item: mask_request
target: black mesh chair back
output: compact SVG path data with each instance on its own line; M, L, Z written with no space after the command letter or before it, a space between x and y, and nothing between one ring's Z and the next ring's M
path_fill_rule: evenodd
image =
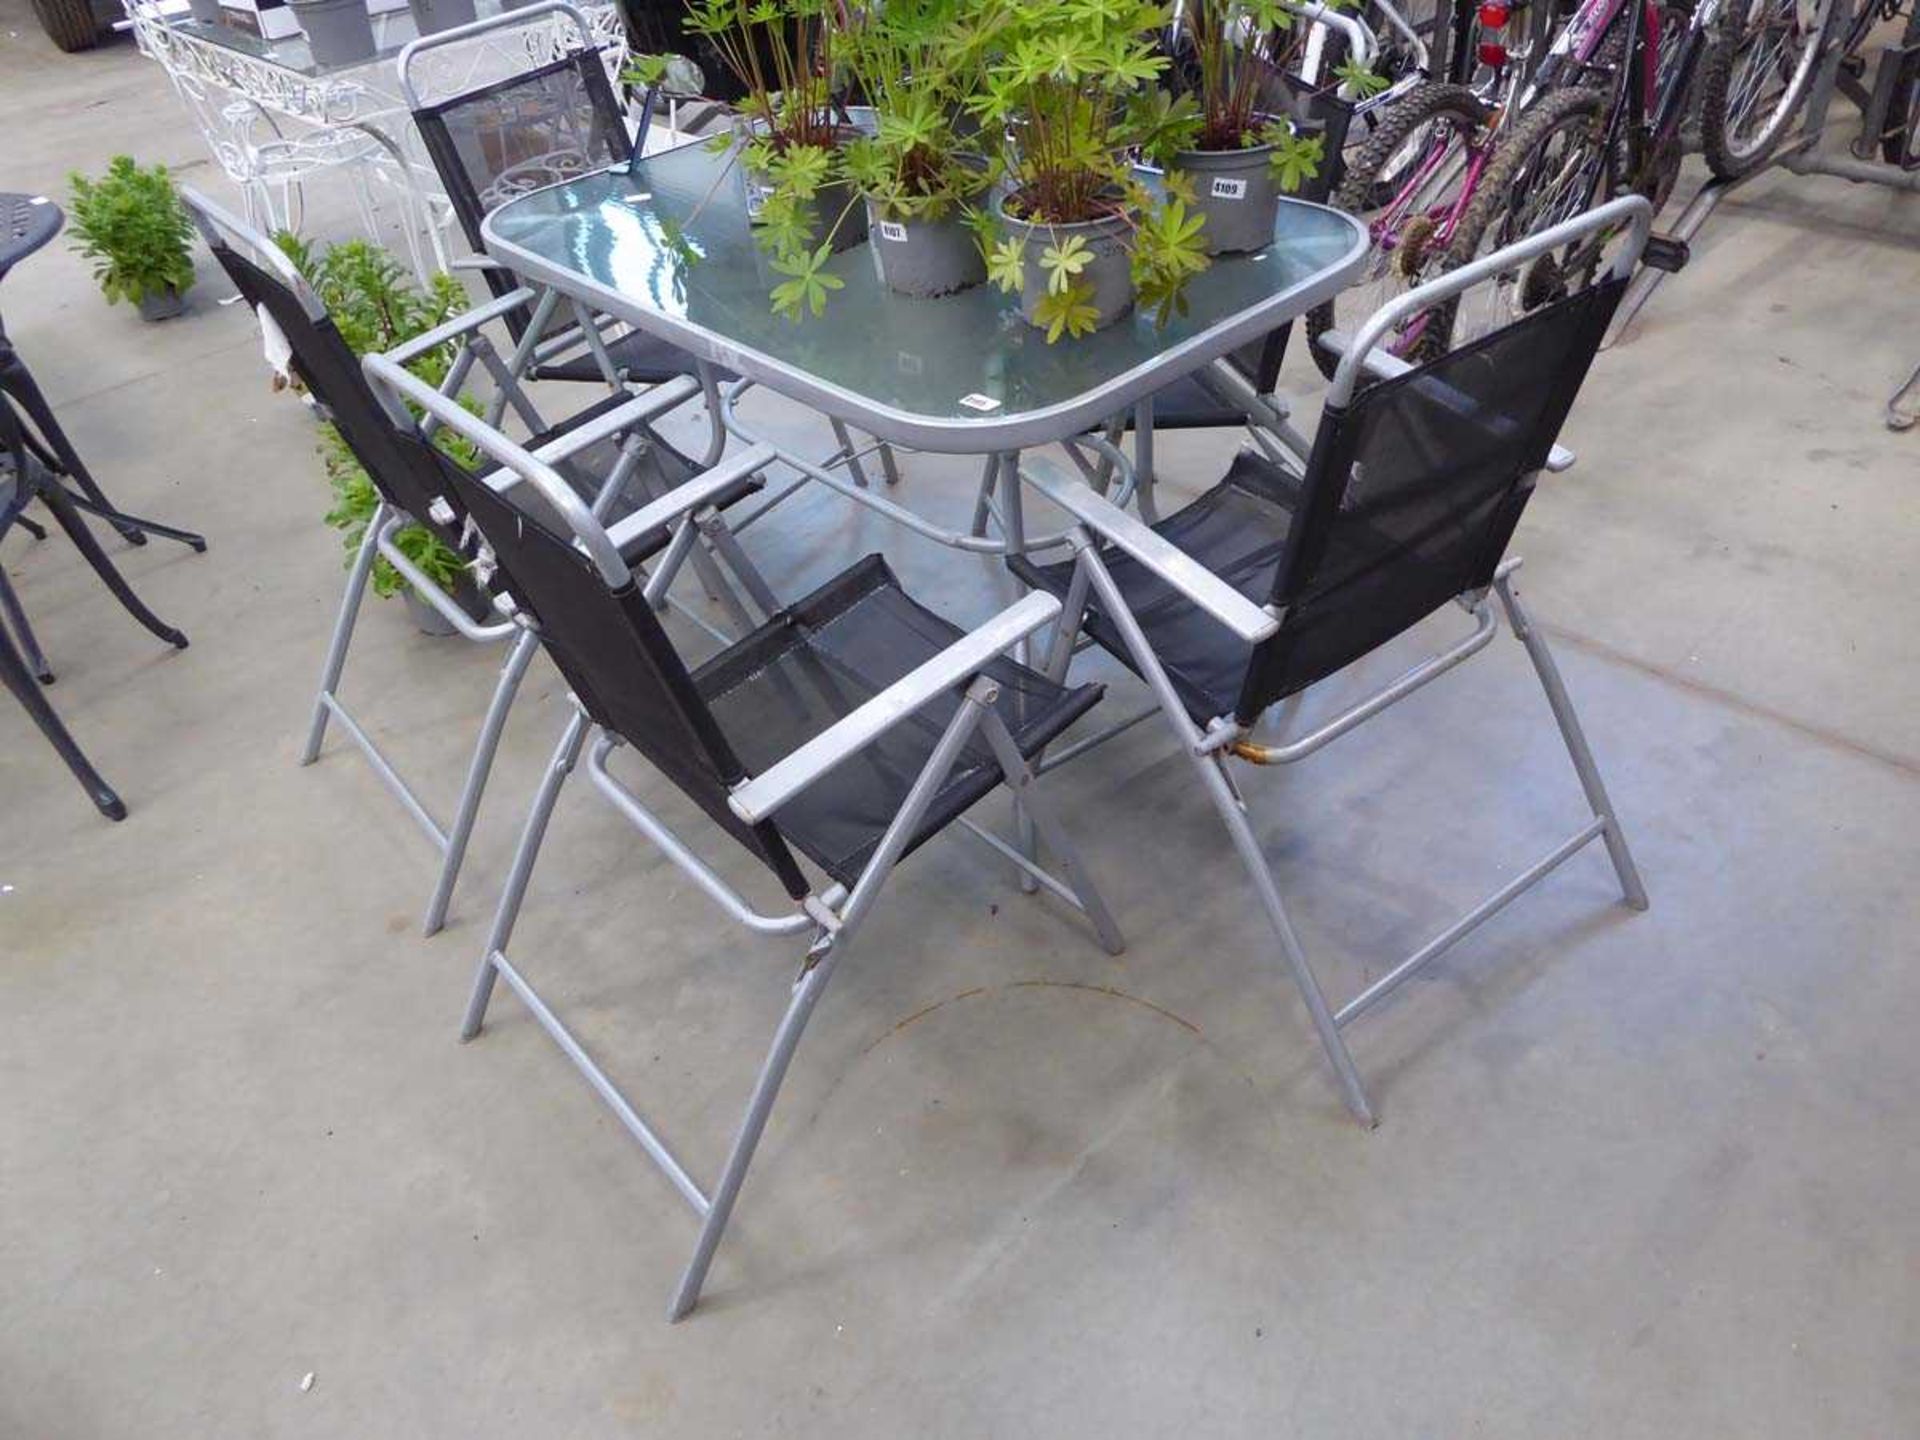
M612 590L582 550L547 526L530 508L523 508L440 456L444 480L478 527L498 562L497 582L537 621L543 645L592 720L630 743L728 833L766 864L793 898L805 897L810 887L782 836L772 824L748 825L728 805L729 789L748 777L636 581Z
M481 225L485 215L515 196L599 169L628 157L629 146L622 113L597 52L582 48L549 63L492 84L415 109L413 117L467 239L476 252L483 252ZM515 282L506 274L490 267L485 273L496 295L508 293Z
M420 456L397 443L396 432L364 377L359 360L327 316L315 317L285 279L258 264L222 239L209 239L210 248L240 294L254 308L271 316L292 349L292 369L323 409L385 500L456 547L460 544L458 517L444 525L433 518L430 504L441 489L436 469L422 465Z
M1237 719L1250 724L1266 707L1349 664L1463 593L1489 585L1627 283L1610 278L1506 326L1438 360L1363 390L1343 409L1330 405L1323 414L1298 508L1294 513L1270 598L1285 611L1280 632L1256 649L1237 705Z

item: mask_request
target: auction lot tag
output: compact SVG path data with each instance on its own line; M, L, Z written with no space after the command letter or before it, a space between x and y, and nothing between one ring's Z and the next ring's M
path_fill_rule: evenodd
M906 242L908 238L906 227L901 223L889 221L880 221L879 226L880 235L886 240L896 242Z
M1000 408L1001 403L998 399L978 393L973 393L961 397L958 404L981 413L989 413Z
M1247 183L1244 179L1223 177L1217 177L1212 181L1211 196L1215 198L1236 200L1243 199L1246 193Z

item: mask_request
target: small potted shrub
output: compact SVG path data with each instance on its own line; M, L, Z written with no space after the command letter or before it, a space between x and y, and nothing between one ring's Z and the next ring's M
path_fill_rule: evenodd
M827 256L866 238L865 216L843 167L842 148L858 135L832 101L836 12L823 0L689 0L684 28L708 40L746 93L737 105L746 131L737 137L716 137L716 149L735 148L744 172L750 217L759 228L761 245L778 259L777 269L789 274L794 261L819 253L822 266Z
M1327 162L1324 134L1288 113L1276 98L1277 77L1287 74L1301 45L1288 11L1276 0L1194 0L1188 13L1195 106L1184 106L1156 139L1152 152L1193 196L1194 208L1205 217L1204 234L1211 254L1257 251L1271 242L1280 195L1296 191ZM1333 72L1356 96L1371 93L1386 83L1349 58Z
M360 239L336 244L317 257L302 240L285 232L274 237L326 306L337 331L355 355L385 352L445 322L468 308L468 294L452 276L440 273L423 292L396 258L377 245ZM325 522L342 531L349 565L359 548L381 497L338 429L323 422L320 451L334 500ZM393 536L396 547L477 621L490 615L489 600L468 569L468 558L421 525L408 523ZM403 595L418 629L433 636L455 633L443 616L417 594L384 557L378 559L371 583L378 596ZM455 348L449 345L419 357L409 367L430 384L441 385L452 363ZM443 427L435 433L435 443L460 464L477 469L481 458L470 441ZM465 396L461 402L479 411Z
M1148 0L1002 0L998 53L967 108L995 140L999 237L988 258L989 275L1002 290L1020 295L1022 315L1053 343L1065 336L1084 336L1123 317L1138 302L1160 322L1185 307L1184 288L1208 263L1201 216L1190 213L1176 187L1158 196L1136 174L1128 158L1135 147L1151 150L1191 114L1191 106L1172 102L1154 83L1166 64L1152 40L1169 19L1167 8Z
M156 321L179 314L195 277L190 250L193 227L164 166L139 167L130 156L114 156L104 177L92 181L77 172L70 173L70 237L74 247L94 264L94 276L110 304L124 299L135 303L144 319Z
M882 280L897 294L942 296L983 282L986 263L968 222L990 182L986 160L961 134L963 103L976 89L993 29L991 13L962 0L893 0L850 21L842 46L847 72L875 112L875 134L845 145L842 165L865 199L869 239Z

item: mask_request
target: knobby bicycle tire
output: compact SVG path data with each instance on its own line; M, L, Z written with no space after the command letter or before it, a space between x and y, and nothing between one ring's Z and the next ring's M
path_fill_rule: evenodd
M1439 82L1428 82L1412 88L1386 114L1359 154L1349 163L1344 179L1329 203L1335 208L1361 216L1385 202L1377 194L1380 172L1418 127L1440 118L1454 118L1476 130L1487 121L1488 111L1483 102L1468 87ZM1331 299L1306 313L1305 321L1311 358L1324 376L1331 380L1339 358L1324 351L1317 343L1319 337L1336 326L1336 300ZM1416 361L1432 358L1445 351L1444 340L1432 347L1423 333L1414 353L1402 357Z

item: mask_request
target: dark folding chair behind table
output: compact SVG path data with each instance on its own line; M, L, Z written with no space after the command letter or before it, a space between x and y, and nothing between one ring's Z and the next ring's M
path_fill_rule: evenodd
M1299 438L1288 421L1288 407L1276 392L1291 330L1291 321L1140 402L1108 425L1106 438L1115 442L1126 428L1134 431L1136 493L1143 514L1154 519L1154 434L1160 431L1243 427L1268 458L1297 469ZM1326 85L1310 86L1294 75L1273 74L1263 83L1264 109L1290 115L1302 126L1323 136L1324 160L1317 174L1303 181L1288 198L1323 205L1341 182L1341 158L1355 106ZM1353 26L1348 17L1334 15L1329 22Z
M1414 289L1381 309L1353 339L1329 394L1304 478L1296 478L1257 453L1244 450L1220 485L1152 528L1058 471L1034 472L1033 483L1079 521L1066 561L1010 561L1027 583L1067 599L1048 652L1052 677L1064 678L1079 628L1147 681L1196 768L1254 883L1352 1111L1368 1124L1373 1112L1340 1030L1422 967L1596 838L1604 840L1629 906L1645 908L1645 892L1545 638L1529 619L1510 580L1519 560L1502 557L1645 241L1651 213L1644 199L1630 196ZM1566 840L1341 1007L1330 1008L1306 959L1226 765L1231 757L1263 764L1300 760L1484 648L1497 632L1494 592L1534 664L1591 809L1589 819ZM1631 236L1605 280L1416 370L1384 357L1372 369L1390 376L1359 389L1361 370L1389 325L1580 236L1631 225ZM1457 599L1476 620L1472 634L1307 734L1282 745L1259 742L1253 729L1269 709L1367 655Z
M592 34L578 11L562 0L547 0L413 41L398 56L400 86L466 238L496 295L521 285L520 279L485 257L481 222L490 211L517 195L628 160L631 152L625 121ZM715 385L733 376L704 364L680 347L637 329L607 335L584 304L568 301L569 316L556 315L557 297L550 291L538 310L526 307L508 317L517 334L538 336L528 378L653 385L687 374L699 375L706 390L709 445L699 463L715 464L725 443ZM424 59L453 47L469 47L490 35L543 22L551 12L569 17L580 43L562 56L486 85L431 99L422 96ZM844 423L829 416L839 450L824 464L845 464L857 485L867 485L859 448ZM898 482L897 464L890 446L876 445L888 483Z
M286 339L293 370L339 432L379 492L380 502L354 560L323 671L301 763L317 760L330 718L336 719L441 853L443 863L423 921L428 935L441 928L508 712L538 645L534 635L508 618L476 616L411 563L396 538L409 525L420 525L460 552L475 555L463 512L446 498L431 447L407 443L397 436L325 307L275 244L195 191L182 192L209 248L246 301ZM453 819L443 828L362 728L337 694L355 626L376 562L383 559L462 636L479 644L513 640L476 743ZM649 429L649 421L698 390L687 376L635 398L612 396L554 426L545 422L484 332L530 298L527 291L512 291L394 352L403 361L449 345L460 347L443 384L448 395L458 394L476 365L490 373L502 404L510 405L532 433L521 452L558 471L573 492L611 518L630 514L648 494L669 491L694 472L694 464ZM737 627L747 628L774 607L772 593L728 536L729 565L759 609L753 614L727 589ZM736 483L720 502L728 505L759 487L753 472L766 460L750 451L734 464Z
M40 501L126 610L153 634L177 648L187 647L187 637L161 620L140 601L89 530L82 510L95 510L65 488L50 437L29 424L6 389L0 387L0 538L15 524L29 525L22 512L29 503ZM125 803L96 771L40 690L55 679L4 571L0 569L0 681L17 698L104 815L116 821L126 818ZM109 511L132 524L147 528L147 522Z
M478 1034L496 978L503 976L703 1220L695 1250L670 1306L675 1319L693 1307L803 1029L830 976L897 862L954 822L980 837L1026 876L1084 914L1110 953L1123 943L1033 780L1027 761L1098 700L1099 686L1063 687L1005 656L1060 613L1053 596L1030 595L968 633L911 600L879 557L871 555L694 670L682 664L651 604L693 539L690 517L710 504L724 477L700 476L610 530L512 449L470 427L468 433L524 483L498 491L443 463L447 495L471 514L490 549L505 597L529 615L578 702L535 800L481 963L462 1035ZM593 786L730 918L756 934L807 936L807 954L715 1189L704 1193L523 977L507 948L559 790L589 744ZM774 874L789 904L766 914L701 859L608 768L615 750L627 745ZM964 816L973 805L1005 784L1043 836L1063 874L1058 879ZM376 356L368 372L406 402L456 425L473 426L413 375ZM651 580L630 572L629 537L641 530L669 538ZM825 882L808 879L802 855L824 872Z

